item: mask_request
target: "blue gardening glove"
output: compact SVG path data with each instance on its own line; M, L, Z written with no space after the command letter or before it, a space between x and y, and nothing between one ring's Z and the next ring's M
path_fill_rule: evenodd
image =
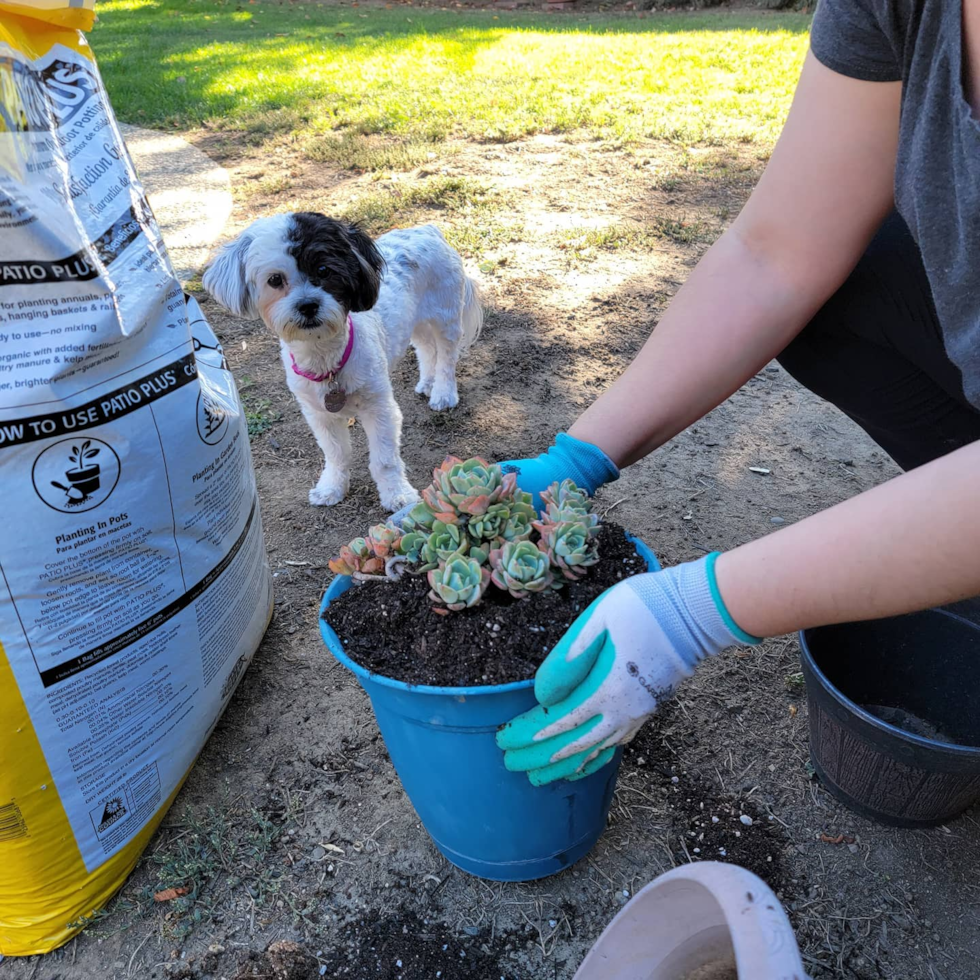
M599 487L618 478L619 470L613 461L598 447L563 433L559 433L553 446L537 458L505 461L500 464L504 473L516 472L518 485L521 489L533 495L533 506L540 511L542 506L540 492L548 488L553 482L571 478L576 485L593 496ZM395 513L388 519L399 527L415 504L410 504Z
M665 698L669 698L701 660L736 644L754 644L761 641L738 628L725 607L716 584L714 566L719 554L657 572L632 576L601 594L576 620L537 670L534 693L541 704L504 725L497 734L497 744L505 753L505 766L512 771L526 771L533 785L542 785L561 778L576 779L592 774L611 760L616 746L629 741Z
M601 486L618 478L619 470L613 461L598 447L564 433L558 433L554 444L544 453L535 458L505 461L500 464L504 473L515 472L519 488L533 495L533 502L537 510L541 508L540 492L548 488L553 482L571 479L579 488L584 489L592 496Z

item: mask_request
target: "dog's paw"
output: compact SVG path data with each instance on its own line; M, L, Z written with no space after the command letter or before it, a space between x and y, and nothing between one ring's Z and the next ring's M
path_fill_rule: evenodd
M346 492L343 487L329 486L322 486L318 484L309 490L309 503L315 506L330 506L339 503L344 499Z
M417 491L409 485L393 492L381 495L381 502L384 509L394 513L415 505L421 498Z
M429 402L430 409L434 411L441 411L453 408L457 406L459 402L459 397L457 392L453 391L443 392L433 394Z
M415 388L415 393L429 397L431 394L434 380L430 378L431 379L420 379Z

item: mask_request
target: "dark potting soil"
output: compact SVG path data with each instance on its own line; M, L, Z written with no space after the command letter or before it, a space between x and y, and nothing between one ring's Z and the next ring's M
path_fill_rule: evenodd
M598 538L600 560L580 581L568 582L561 588L518 601L491 584L480 604L471 609L441 615L433 611L426 576L406 576L399 583L370 582L354 586L331 603L325 615L352 660L371 671L406 683L441 686L498 685L532 678L538 666L575 619L601 592L632 574L646 571L646 564L617 524L604 524Z
M309 980L317 980L317 974L329 980L433 980L438 977L448 980L496 980L527 975L515 972L515 960L528 942L527 934L467 927L463 935L458 935L456 929L428 918L423 919L403 905L382 910L367 909L359 919L347 923L329 949L322 952L323 965Z

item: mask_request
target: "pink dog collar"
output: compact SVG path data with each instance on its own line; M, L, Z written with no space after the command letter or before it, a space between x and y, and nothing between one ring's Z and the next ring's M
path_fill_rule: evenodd
M347 344L339 364L333 369L323 374L316 374L305 370L297 365L294 355L290 352L292 370L298 375L312 382L332 381L343 368L350 358L354 344L354 326L352 318L348 315L348 324L349 334Z

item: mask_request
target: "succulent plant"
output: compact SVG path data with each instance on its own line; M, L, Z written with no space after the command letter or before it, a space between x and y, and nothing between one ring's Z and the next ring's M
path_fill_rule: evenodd
M446 524L438 520L434 522L432 531L421 548L420 557L424 565L431 567L446 561L454 554L465 554L469 547L469 541L465 532L456 524Z
M451 513L459 515L482 516L493 503L513 497L516 487L516 474L503 475L501 467L478 457L464 461L451 456L445 459L442 465L433 471L433 484L423 491L423 500L437 517Z
M399 527L392 523L373 525L364 536L346 544L329 564L334 573L350 575L356 580L398 580L402 575L427 573L431 597L440 613L463 610L479 602L490 581L516 598L528 598L532 593L561 588L565 580L579 579L598 559L595 537L599 529L590 498L570 480L555 482L541 494L544 509L538 514L531 495L516 488L516 474L504 475L500 467L478 457L465 461L449 456L433 473L433 483L423 491L423 499L410 510Z
M533 527L537 514L531 502L531 495L518 492L518 497L527 497L527 500L517 499L509 505L509 515L507 520L500 531L499 539L504 542L515 542L529 539L534 531Z
M507 591L515 598L526 598L532 593L560 587L562 582L556 580L550 568L549 556L530 541L508 542L490 552L489 558L492 570L492 580L496 586Z
M474 559L458 553L453 555L441 566L428 572L428 580L430 587L429 598L435 602L443 604L453 611L458 611L475 605L480 601L490 580L490 570L482 566Z
M402 538L402 531L393 525L387 524L378 524L369 528L366 537L367 544L375 556L385 559L400 552L398 547Z
M575 510L585 514L591 512L592 502L586 491L579 489L573 481L568 478L560 482L556 481L540 494L542 502L546 505L549 512L553 509L557 510Z
M361 537L355 539L341 548L338 557L328 562L329 568L335 573L341 575L377 575L383 573L385 566L384 559L375 555L365 538Z
M402 530L406 532L413 531L419 531L427 534L431 532L436 516L424 501L419 501L402 520ZM455 523L455 514L452 518L444 523Z
M398 545L398 554L404 557L409 564L417 564L420 560L422 549L428 539L428 535L421 531L414 531L409 531L403 535Z
M553 566L568 580L575 580L585 575L588 568L596 563L599 559L598 551L593 537L593 527L584 520L573 520L542 525L542 536L538 546Z
M511 503L504 501L490 505L482 515L472 516L467 522L466 528L470 541L476 545L486 542L493 541L500 537L511 513Z
M543 537L553 525L571 522L584 523L590 530L590 534L599 534L599 517L591 511L592 501L584 491L578 489L570 479L554 484L540 494L545 508L539 520L533 522L533 527Z

